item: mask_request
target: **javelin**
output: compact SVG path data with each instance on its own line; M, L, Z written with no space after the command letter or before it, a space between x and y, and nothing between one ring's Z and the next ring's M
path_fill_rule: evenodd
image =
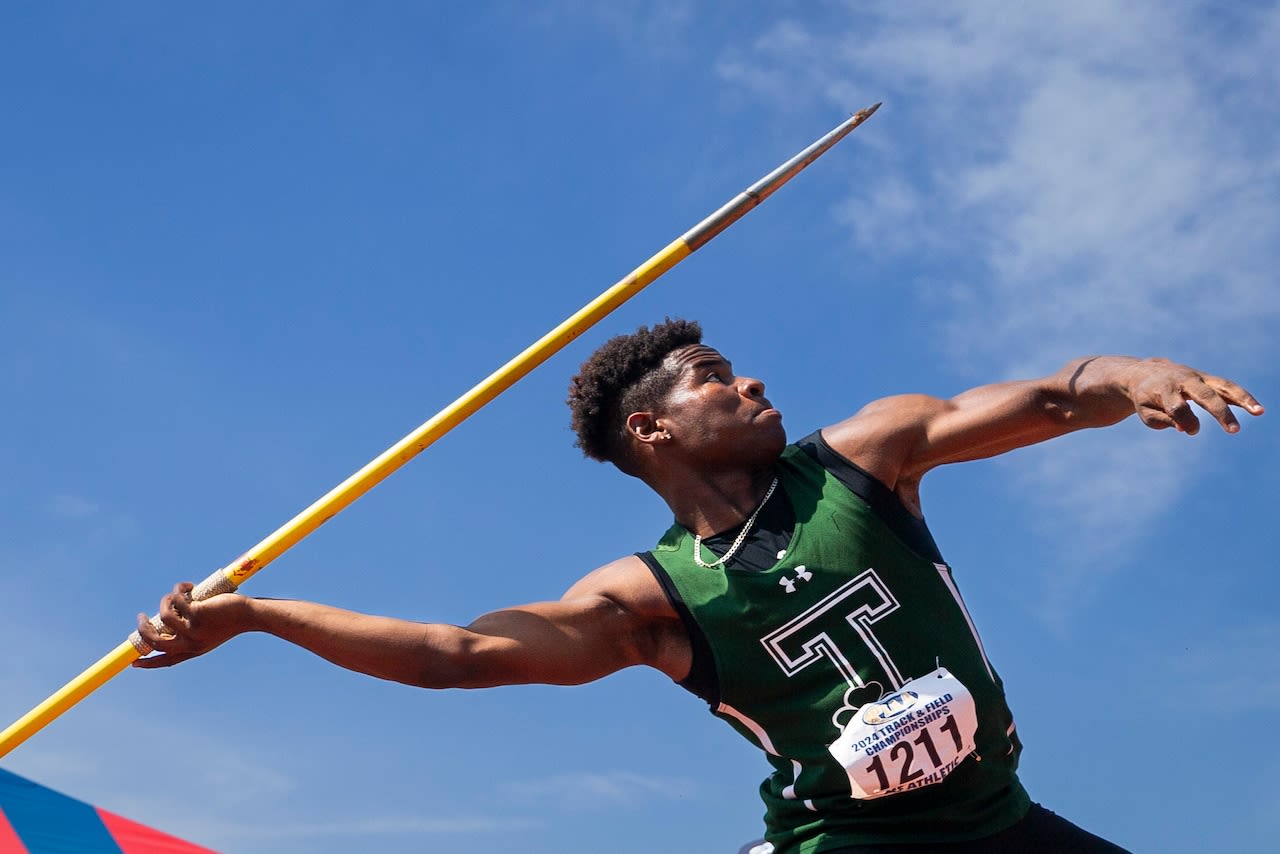
M511 360L226 567L219 569L195 587L190 596L194 602L237 589L241 584L527 374L664 273L733 224L852 131L879 108L879 103L861 110L752 185L659 252ZM143 656L153 651L136 630L125 641L0 734L0 758ZM151 623L162 628L157 614Z

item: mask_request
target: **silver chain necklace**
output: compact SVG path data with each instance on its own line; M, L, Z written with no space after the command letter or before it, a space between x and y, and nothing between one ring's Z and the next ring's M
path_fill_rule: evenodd
M774 492L778 484L778 478L775 477L765 495L755 510L748 519L730 547L725 554L715 561L710 563L704 561L701 556L702 546L702 535L695 535L694 561L697 566L708 569L713 569L729 561L743 545L748 534L754 525L757 517Z

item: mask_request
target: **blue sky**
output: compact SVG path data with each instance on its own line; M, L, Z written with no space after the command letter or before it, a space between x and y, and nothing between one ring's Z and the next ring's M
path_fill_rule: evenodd
M1273 408L1280 404L1280 157L1280 5L1094 1L1069 4L566 2L549 3L28 5L0 11L0 401L0 685L0 717L13 721L120 642L171 585L225 565L747 185L857 109L883 100L881 112L777 195L250 581L244 593L311 599L419 620L462 622L504 604L554 598L587 569L656 542L669 514L639 483L579 457L562 402L568 376L600 341L669 315L696 318L741 371L762 377L795 438L896 391L949 395L981 382L1044 373L1091 351L1166 356L1237 379ZM1188 852L1249 847L1280 832L1280 623L1270 541L1280 450L1273 412L1230 437L1209 429L1194 439L1126 424L930 475L923 506L1006 684L1025 744L1023 776L1035 799L1133 850ZM761 757L662 675L633 670L590 686L430 693L353 676L268 638L246 637L174 671L124 673L3 760L5 769L229 853L391 850L728 852L759 833Z

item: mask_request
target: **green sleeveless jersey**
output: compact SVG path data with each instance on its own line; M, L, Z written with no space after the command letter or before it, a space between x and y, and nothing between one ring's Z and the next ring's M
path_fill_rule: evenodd
M766 807L767 838L778 852L812 854L854 844L957 841L984 837L1014 824L1027 810L1030 802L1015 773L1020 750L1000 680L991 667L947 566L929 555L933 542L921 524L929 548L910 547L879 511L794 444L782 453L777 471L781 493L794 509L795 529L775 565L759 571L729 567L701 568L693 560L694 537L675 524L645 558L689 624L694 649L713 667L711 711L764 751L774 771L759 788ZM842 753L830 748L844 736ZM947 689L928 693L934 683Z

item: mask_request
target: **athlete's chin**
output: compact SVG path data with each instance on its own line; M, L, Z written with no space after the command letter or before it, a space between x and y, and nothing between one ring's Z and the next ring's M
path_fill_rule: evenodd
M786 446L787 438L780 414L775 410L762 410L752 418L746 431L739 434L734 444L739 461L749 460L753 463L770 463L779 457Z
M787 444L787 439L786 432L779 418L771 424L765 442L772 456L780 456Z

